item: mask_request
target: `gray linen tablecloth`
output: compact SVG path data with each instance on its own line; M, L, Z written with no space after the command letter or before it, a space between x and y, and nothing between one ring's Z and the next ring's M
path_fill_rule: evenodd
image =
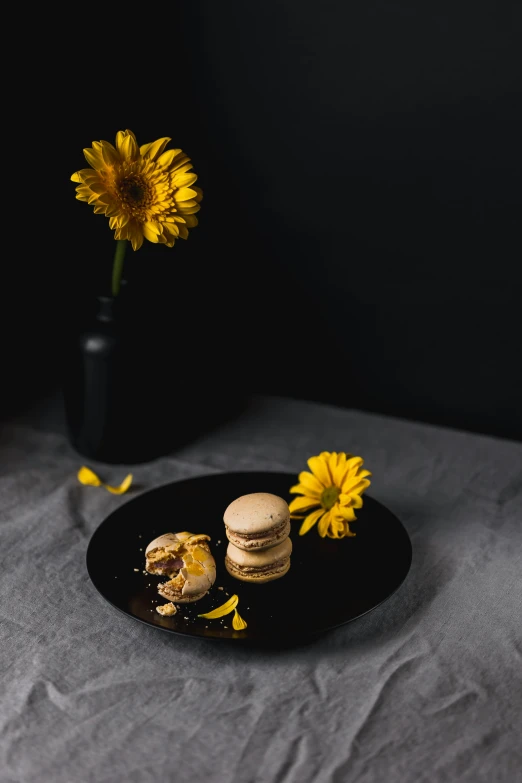
M40 417L3 425L0 443L1 574L1 695L0 783L119 783L156 781L236 783L420 783L424 781L515 783L522 780L522 444L306 402L258 396L242 416L170 456L132 469L141 491L185 477L231 470L303 470L306 458L323 450L360 453L373 473L369 494L389 507L402 520L413 541L413 565L405 582L391 599L368 615L299 649L263 652L167 634L119 614L95 591L86 572L85 553L90 536L105 516L133 495L111 496L106 490L80 486L75 475L83 460L72 450L60 428ZM127 472L125 466L102 467L107 480L117 484Z

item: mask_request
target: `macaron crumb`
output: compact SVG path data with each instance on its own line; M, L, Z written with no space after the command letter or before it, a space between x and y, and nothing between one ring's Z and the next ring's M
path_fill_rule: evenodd
M137 568L132 569L135 571L133 572L139 572L139 569Z
M171 602L162 605L156 606L156 610L160 615L165 616L171 616L176 614L177 610L176 606Z

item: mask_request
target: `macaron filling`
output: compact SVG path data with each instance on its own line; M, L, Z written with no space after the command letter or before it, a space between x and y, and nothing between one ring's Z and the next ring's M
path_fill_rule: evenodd
M272 541L276 544L287 536L289 532L289 528L290 524L287 518L277 525L265 531L260 532L248 533L239 532L232 530L229 526L225 524L227 538L234 543L247 548L254 548L262 546Z

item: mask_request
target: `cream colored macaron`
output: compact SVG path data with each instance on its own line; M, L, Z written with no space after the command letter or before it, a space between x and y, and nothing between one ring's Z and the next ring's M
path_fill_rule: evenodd
M237 548L233 543L228 544L225 560L226 569L230 575L242 581L248 582L265 583L284 576L290 568L292 545L291 539L287 537L282 543L268 549L249 551Z
M270 493L259 492L244 495L231 502L224 512L223 519L228 540L237 548L249 551L258 550L263 550L281 543L290 533L290 517L289 506L283 498Z

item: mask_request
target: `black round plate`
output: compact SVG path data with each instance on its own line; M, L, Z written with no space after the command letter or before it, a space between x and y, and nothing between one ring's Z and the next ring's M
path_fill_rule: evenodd
M245 583L230 577L224 565L227 542L223 521L224 510L236 497L253 492L271 492L290 501L289 488L296 483L296 475L276 472L240 472L206 475L168 484L146 492L129 501L110 514L94 532L87 550L87 569L94 586L112 606L137 620L173 633L197 637L282 644L321 633L354 620L380 605L398 589L409 571L412 555L411 541L403 525L386 507L367 495L352 528L357 536L338 540L322 539L314 528L304 536L298 536L300 521L293 521L291 536L293 547L290 569L285 576L263 585ZM210 547L216 561L217 579L209 593L199 601L178 606L177 615L163 618L154 608L166 601L157 594L157 586L164 578L144 573L144 551L149 542L161 534L183 530L208 534L211 538ZM231 614L215 621L197 617L222 604L234 592L239 596L238 611L248 624L244 631L234 631Z

